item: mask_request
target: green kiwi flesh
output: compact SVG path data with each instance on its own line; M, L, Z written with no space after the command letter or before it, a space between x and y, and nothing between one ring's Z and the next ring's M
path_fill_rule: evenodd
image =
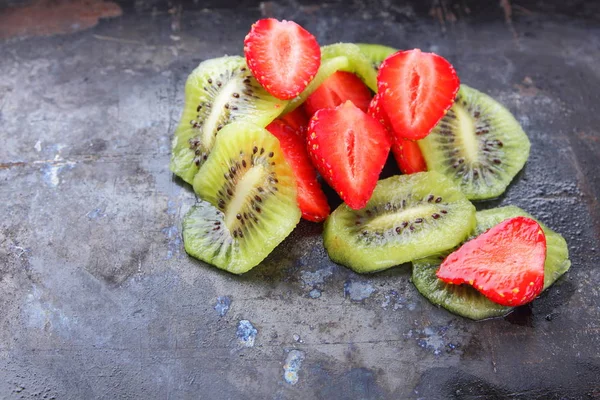
M356 74L373 92L377 92L377 73L370 59L362 52L358 46L352 43L339 43L321 47L321 56L323 61L334 57L345 56L349 60L347 68L340 68L340 70Z
M475 320L501 316L506 314L513 309L493 302L468 285L449 285L438 279L436 273L444 257L452 251L448 251L437 255L413 261L412 281L420 293L434 304L439 305L456 314ZM538 221L546 236L547 250L544 271L544 290L552 284L570 268L570 263L567 245L563 237ZM476 212L477 225L470 239L477 236L503 221L518 216L533 217L518 207L509 206Z
M244 57L234 56L226 56L202 62L188 77L185 86L185 103L181 119L174 135L170 168L173 173L191 184L199 168L208 157L214 144L217 132L230 122L237 121L246 121L265 127L282 112L288 102L277 99L265 91L255 79L246 65Z
M265 129L247 122L235 122L225 126L219 133L214 148L194 179L194 189L201 200L186 216L183 223L184 246L188 254L222 269L238 274L248 271L262 261L278 244L284 240L299 222L301 215L296 199L296 179L281 150L278 140Z
M398 51L397 49L382 45L376 44L360 43L355 44L361 51L371 62L375 70L378 70L381 63L390 55Z
M290 101L282 114L285 114L292 111L301 105L327 78L339 70L347 70L349 67L349 61L347 57L343 56L339 56L321 60L321 64L317 73L313 79L305 89L295 98Z
M362 210L353 210L345 204L340 205L328 218L324 227L324 245L331 259L360 273L373 272L389 268L396 265L443 251L452 248L465 239L475 226L475 208L452 182L437 172L425 172L408 175L395 176L379 181L370 200Z
M487 95L465 85L461 85L455 103L429 135L418 142L427 164L427 168L444 174L457 184L469 199L476 200L494 198L502 194L516 174L522 169L529 156L530 142L517 120L505 107Z

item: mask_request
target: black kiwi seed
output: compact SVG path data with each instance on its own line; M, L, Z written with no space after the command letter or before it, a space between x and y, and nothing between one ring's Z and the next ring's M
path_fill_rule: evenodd
M199 113L202 108L202 105L198 105L197 109L197 113L198 111Z
M414 231L415 227L412 225L410 225L409 229L411 230L409 231Z
M257 213L261 213L261 208L257 206L256 205L255 210Z
M401 232L401 228L400 227L396 227L395 230L397 234L400 234Z
M256 201L261 202L262 202L262 198L260 196L256 195L254 196L256 197L254 197Z
M220 87L222 86L222 83L219 81L217 81L217 86Z
M501 160L499 159L493 159L493 161L492 159L493 163L498 165L501 164Z
M195 159L194 162L196 166L200 166L200 161L199 159Z
M261 156L264 152L265 151L263 147L262 149L261 147L259 155L260 154Z
M402 224L402 227L405 228L408 226L408 222L406 221L405 220Z
M212 82L213 82L211 78L208 78L207 82L210 84L212 84Z
M237 219L240 220L242 219L242 215L238 213L236 216Z
M441 218L439 217L441 216L437 213L433 213L435 214L432 214L432 218L435 219Z
M255 145L253 148L253 154L256 154L258 151L258 149Z
M274 152L269 152L268 154L268 158L269 156L270 158L274 156Z
M233 97L235 98L239 98L241 96L237 93L233 93Z
M442 197L437 197L435 200L436 203L440 203L442 201Z
M443 214L447 214L448 213L447 210L441 210L442 215Z
M413 222L417 223L421 223L423 222L423 218L418 218Z
M230 196L233 196L233 192L229 187L227 190L227 194Z
M225 203L223 199L219 199L218 205L221 209L222 208L225 206Z
M434 195L429 195L427 199L427 201L431 203L434 199Z
M245 169L247 165L246 160L242 160L242 165Z

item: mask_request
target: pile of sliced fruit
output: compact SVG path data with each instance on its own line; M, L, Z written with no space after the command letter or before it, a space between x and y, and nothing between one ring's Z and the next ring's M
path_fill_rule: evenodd
M244 40L245 57L227 56L202 62L190 75L185 86L185 108L173 141L171 171L192 185L199 200L182 221L185 249L190 255L232 273L244 273L260 263L295 227L301 218L324 223L324 245L331 259L360 273L379 271L407 262L413 262L413 283L426 298L458 314L475 319L503 315L514 307L531 301L570 268L566 242L562 237L514 206L476 212L471 201L499 197L528 160L530 141L510 112L492 98L460 83L454 67L441 56L416 50L398 51L381 45L341 43L320 47L314 36L293 21L257 20ZM378 180L391 150L402 174ZM344 203L332 213L322 187L323 181L337 192Z

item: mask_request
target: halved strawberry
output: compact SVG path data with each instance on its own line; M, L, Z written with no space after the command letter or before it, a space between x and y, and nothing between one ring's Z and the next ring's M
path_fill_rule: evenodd
M376 120L358 108L350 100L334 109L322 109L316 112L309 123L308 138L308 150L314 165L327 182L351 208L357 209L363 208L370 198L388 156L391 144L389 136L385 128Z
M298 107L290 112L278 118L297 132L301 133L303 138L306 136L306 132L308 127L309 119L306 113L302 107Z
M372 95L368 87L364 84L362 80L352 73L341 71L337 71L325 80L319 87L319 88L308 97L304 104L307 113L310 117L317 111L324 108L334 108L348 100L352 101L356 107L360 108L362 111L367 112Z
M546 237L539 224L532 219L525 217L516 217L504 221L490 229L486 232L467 242L444 260L437 272L437 276L446 283L459 284L468 283L491 300L499 304L507 306L518 306L531 301L542 291L544 282L544 266L546 254Z
M253 24L244 41L244 52L248 66L257 80L269 93L280 99L290 99L297 96L310 82L319 69L321 57L320 48L314 36L293 21L279 21L272 18L260 20Z
M378 90L382 95L381 101L396 135L404 139L415 140L425 138L433 128L445 114L454 102L460 83L459 79L453 67L447 60L440 56L432 53L423 53L418 49L397 52L382 62L378 75Z
M280 119L276 119L266 127L279 141L285 159L290 165L296 177L298 190L297 197L298 204L304 219L315 222L323 221L330 214L330 209L325 195L317 179L317 173L309 158L306 147L305 139L304 135L301 131L297 131Z
M386 113L381 104L381 94L376 94L371 101L369 106L368 113L380 122L384 126L388 129L392 137L392 152L400 170L405 174L427 171L427 166L418 144L413 141L403 139L393 133L393 129Z

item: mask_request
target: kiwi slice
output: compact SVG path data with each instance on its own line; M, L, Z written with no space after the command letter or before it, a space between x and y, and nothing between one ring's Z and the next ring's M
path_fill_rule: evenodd
M348 58L349 62L347 68L340 68L340 70L350 72L356 74L372 91L377 92L377 73L370 60L361 50L356 44L350 43L338 43L321 47L321 54L322 60L326 60L332 58L340 56L344 56Z
M324 227L324 245L333 261L347 266L360 273L377 271L452 248L465 239L475 226L475 208L449 179L436 172L424 172L409 175L395 176L379 181L370 200L362 210L353 210L344 203L336 209L327 220Z
M338 70L347 70L349 67L349 61L347 57L343 56L338 56L327 59L322 59L321 64L317 73L313 79L305 89L295 98L290 101L282 114L288 113L292 111L302 104L326 79Z
M519 123L507 109L490 97L465 85L461 85L454 105L427 137L418 142L426 161L428 170L434 170L444 174L457 184L469 199L474 200L494 198L502 194L516 174L522 169L529 155L530 143Z
M468 285L449 285L438 279L436 273L442 261L451 251L448 251L437 255L418 260L413 262L412 280L419 292L434 304L439 305L458 315L476 320L506 315L512 308L499 305L493 302ZM552 284L569 269L571 263L569 259L567 244L563 237L538 221L546 236L547 250L544 271L544 290ZM470 239L477 236L503 221L507 219L519 216L523 216L535 219L520 208L513 206L509 206L476 212L477 225Z
M185 102L183 114L174 135L170 168L172 172L190 184L199 168L207 158L214 144L217 132L227 124L233 121L247 121L262 126L266 126L281 113L288 102L277 99L265 91L256 80L246 66L244 57L227 56L202 62L188 77L185 87Z
M185 249L190 255L230 272L238 274L248 271L262 261L280 242L284 240L299 222L301 215L296 199L296 180L290 167L285 160L278 140L265 129L247 122L235 122L225 126L219 133L214 148L194 180L194 190L202 200L186 215L183 224L183 234Z
M361 51L371 62L375 70L378 70L381 63L390 55L398 51L397 49L390 47L382 45L377 44L357 43L356 46L358 46Z

